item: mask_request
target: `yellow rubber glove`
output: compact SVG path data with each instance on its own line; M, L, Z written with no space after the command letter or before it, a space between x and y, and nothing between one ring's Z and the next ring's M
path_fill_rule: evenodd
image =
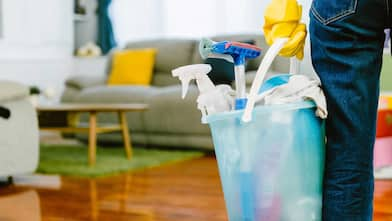
M306 29L306 25L300 22L302 15L302 7L298 4L296 0L272 0L272 2L268 5L264 16L265 20L264 31L266 42L270 45L274 44L275 39L287 37L289 40L280 52L279 54L282 56L291 57L295 56L302 61L304 54L304 48L305 40L307 33Z

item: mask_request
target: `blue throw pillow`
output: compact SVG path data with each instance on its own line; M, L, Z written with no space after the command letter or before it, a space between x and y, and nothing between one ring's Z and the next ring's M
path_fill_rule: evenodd
M215 85L222 84L226 84L231 85L232 83L235 79L234 64L224 59L216 58L206 58L204 62L205 64L209 64L213 67L211 71L208 75L211 80ZM241 43L245 43L254 45L256 41L252 40L247 40L245 41L240 41Z

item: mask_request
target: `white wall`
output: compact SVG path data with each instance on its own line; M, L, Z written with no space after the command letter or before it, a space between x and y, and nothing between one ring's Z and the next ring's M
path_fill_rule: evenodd
M142 1L114 0L111 9L115 32L120 45L128 41L150 38L165 37L182 37L195 38L213 35L231 33L257 33L262 31L263 15L263 9L267 3L266 1L254 0L196 0L146 0Z
M63 83L63 79L67 77L71 69L71 62L73 47L73 0L3 0L2 11L1 10L3 25L3 36L0 40L0 79L4 79L13 80L31 85L37 85L43 87L49 87L61 88Z
M165 20L164 14L163 0L145 0L141 1L121 0L113 0L110 11L112 15L113 27L115 31L118 43L121 45L131 40L137 40L153 38L159 37L163 35L163 32Z
M33 57L37 58L60 57L69 56L72 52L73 39L72 35L73 31L73 26L72 15L73 7L72 0L3 0L3 7L2 11L3 17L3 37L0 41L0 58L29 58Z
M218 15L222 13L217 9L219 2L219 0L214 1L208 0L188 1L180 0L165 0L164 3L164 17L163 26L165 27L164 34L169 37L176 36L187 37L192 38L205 36L218 31L222 29L222 27L219 27L220 20Z
M263 19L258 14L262 14L261 7L266 4L266 2L251 0L213 0L215 1L207 0L190 1L176 0L164 0L165 10L165 14L164 15L166 19L164 22L166 36L198 37L234 33L261 33Z

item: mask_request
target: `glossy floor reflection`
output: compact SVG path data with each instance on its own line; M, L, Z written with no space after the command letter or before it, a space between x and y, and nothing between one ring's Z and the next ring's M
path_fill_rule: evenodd
M40 216L44 221L48 220L113 220L120 221L124 220L139 221L177 221L210 220L223 221L227 220L224 207L223 194L220 187L219 178L215 160L211 157L208 157L165 166L108 178L92 179L93 180L64 178L61 179L61 189L40 187L18 186L0 187L0 201L15 194L27 191L35 191L39 197L37 208L40 208ZM9 219L14 221L19 219Z
M3 195L0 198L0 220L3 221L25 220L34 221L41 221L41 215L40 200L38 194L35 190L28 190L11 194Z
M54 178L41 179L42 181L38 186L36 180L29 186L25 179L22 186L16 185L5 187L0 187L0 220L9 220L16 221L20 220L45 221L91 221L100 220L135 221L226 221L225 209L216 162L213 157L205 157L199 159L160 167L103 179L81 179L61 178L61 188L53 188ZM392 221L392 181L377 181L375 196L375 221ZM50 185L46 186L45 182L51 181Z

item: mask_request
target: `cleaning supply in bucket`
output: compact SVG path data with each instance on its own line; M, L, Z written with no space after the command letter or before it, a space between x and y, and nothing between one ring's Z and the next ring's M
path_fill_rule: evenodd
M304 75L278 75L276 79L272 78L268 80L263 84L261 92L256 99L256 105L259 104L265 105L282 104L298 102L305 100L311 100L317 105L316 115L322 119L326 119L328 114L325 95L321 89L321 85L320 80L312 79ZM287 82L284 81L287 79Z
M280 75L273 76L264 82L261 87L259 91L259 93L260 95L268 91L269 91L274 88L288 83L291 76L290 74L278 74Z
M321 208L322 182L325 138L324 129L324 122L315 116L314 112L316 108L314 102L308 101L293 102L276 105L265 105L261 104L255 107L257 99L260 95L271 92L281 87L287 86L294 75L290 74L284 74L273 77L264 82L264 78L275 57L287 39L281 39L268 50L259 69L252 86L251 92L248 96L248 102L245 110L215 112L211 114L206 112L206 119L211 129L225 198L229 221L256 221L260 220L277 221L296 221L300 220L315 221L321 221ZM173 76L187 76L179 73L209 73L210 66L201 71L173 71ZM249 112L255 116L248 121L244 121L245 114ZM184 79L183 84L187 85L190 80ZM196 79L196 77L187 77L191 79Z
M210 115L206 118L211 128L228 212L229 220L234 221L241 220L296 221L300 220L313 221L321 221L322 181L323 173L325 140L324 127L324 122L315 116L315 103L301 99L277 105L265 105L261 104L257 106L253 99L264 93L268 93L280 87L285 87L295 75L282 75L271 78L264 82L264 77L273 60L287 39L283 39L274 44L266 54L260 67L252 86L253 90L248 98L247 110ZM248 121L242 121L249 111L253 117ZM239 156L232 160L231 156L238 152Z
M261 53L261 49L254 45L244 43L236 42L225 41L219 42L215 42L209 39L204 38L200 42L199 46L199 50L201 55L204 59L210 56L219 57L230 61L232 59L234 63L235 67L235 76L236 94L235 109L237 110L244 109L247 101L246 96L245 70L245 65L246 59L252 59L258 57Z
M287 38L278 38L280 39L276 39L275 43L271 46L265 55L256 73L256 75L252 84L249 95L248 95L244 114L242 118L243 123L244 122L250 122L252 118L252 114L256 101L259 97L260 88L261 88L264 81L264 79L270 66L271 66L274 59L278 54L282 48L286 44L289 39ZM295 60L291 59L289 64L295 64Z
M206 118L207 114L211 114L223 112L232 110L234 103L233 97L235 93L230 86L226 85L221 85L215 86L212 82L207 75L211 70L211 66L207 64L196 64L185 66L172 70L172 75L179 78L182 84L182 97L184 100L189 87L190 81L195 79L197 86L199 90L200 94L197 99L197 108L201 111L202 115L201 123L206 123Z
M245 71L245 65L246 59L250 59L258 57L261 53L261 49L253 45L237 42L224 41L220 42L215 42L209 39L202 39L199 45L200 54L204 58L209 56L220 57L227 60L233 59L234 64L235 80L236 91L235 110L239 110L244 109L247 101L246 94ZM254 214L253 195L251 191L252 187L252 171L250 170L249 159L249 153L243 152L242 155L243 160L240 166L239 175L241 184L240 186L242 194L241 193L240 204L243 215L243 220L249 221L253 221Z
M296 221L300 220L313 221L321 221L322 195L322 182L324 166L325 130L325 122L315 116L316 104L311 101L304 101L305 96L300 93L312 91L303 85L295 89L294 94L298 91L301 96L294 99L287 99L285 104L274 104L277 99L291 97L279 90L282 89L290 91L293 83L297 78L293 78L298 71L298 63L293 57L290 61L290 73L272 77L265 82L266 73L277 55L303 57L303 40L307 33L299 22L300 7L292 0L273 0L276 4L272 8L276 11L279 2L291 5L281 10L285 14L289 8L296 10L293 15L280 17L281 11L267 14L268 20L265 27L267 40L271 45L258 69L248 97L245 93L244 68L235 68L236 92L236 111L226 111L206 114L206 119L211 129L228 215L230 221ZM247 57L242 55L242 48L245 55L252 50L251 47L223 42L215 42L205 39L199 44L201 57L219 57L235 63L237 59L244 61ZM284 24L279 24L279 19L283 19ZM313 89L320 86L310 84ZM272 105L264 105L272 101ZM295 18L291 22L288 18ZM260 102L260 98L265 99Z

